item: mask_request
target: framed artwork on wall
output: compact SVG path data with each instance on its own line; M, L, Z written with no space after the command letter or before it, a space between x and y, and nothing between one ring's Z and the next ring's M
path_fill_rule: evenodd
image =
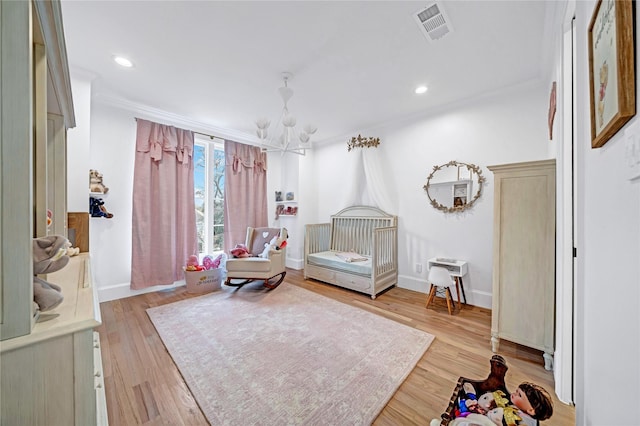
M591 136L592 149L601 147L635 115L634 28L633 6L631 0L598 0L588 30Z

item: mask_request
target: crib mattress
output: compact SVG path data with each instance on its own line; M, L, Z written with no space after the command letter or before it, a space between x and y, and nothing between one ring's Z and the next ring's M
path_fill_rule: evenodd
M352 273L365 276L371 276L372 266L372 262L369 256L366 261L348 262L335 255L337 251L325 251L308 255L308 263L319 266L321 266Z

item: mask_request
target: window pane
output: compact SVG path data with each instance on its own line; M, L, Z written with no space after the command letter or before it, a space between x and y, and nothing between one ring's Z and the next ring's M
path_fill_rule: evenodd
M212 247L213 245L213 251L222 251L223 249L223 239L224 227L221 225L216 225L218 226L214 226L214 233L213 242Z
M214 199L222 199L224 196L224 185L225 163L224 151L220 149L214 149L214 157L213 172L212 174L213 178L213 182L212 195Z
M194 190L196 217L196 222L198 246L198 252L200 253L204 252L205 242L205 201L206 197L205 188L206 163L205 148L203 145L196 144L194 147L193 159L194 163Z

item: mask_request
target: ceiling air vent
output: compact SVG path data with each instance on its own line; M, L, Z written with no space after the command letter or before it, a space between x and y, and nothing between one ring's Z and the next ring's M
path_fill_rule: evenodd
M415 12L413 16L421 31L425 36L429 42L433 42L437 41L453 31L453 28L441 4L437 2L435 2Z

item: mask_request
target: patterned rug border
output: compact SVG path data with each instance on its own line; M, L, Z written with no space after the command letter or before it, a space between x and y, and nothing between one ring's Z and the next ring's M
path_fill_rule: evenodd
M376 325L382 324L412 337L416 341L411 354L402 359L401 373L391 378L392 383L384 383L371 391L378 393L368 399L369 406L363 407L355 420L353 413L340 405L349 405L339 400L327 403L311 400L311 409L300 402L302 414L278 413L275 420L280 424L314 424L320 421L324 424L371 424L385 407L419 362L435 339L433 335L362 308L347 304L294 285L284 283L271 292L260 287L249 285L239 289L230 289L224 286L222 290L175 302L146 309L151 321L201 410L211 424L270 424L267 418L250 411L248 418L246 411L232 419L225 415L218 399L211 395L213 391L199 374L194 373L189 365L196 360L202 359L197 368L220 367L211 365L211 354L205 349L211 345L208 339L202 339L210 333L196 315L180 316L179 320L187 321L193 329L183 334L172 332L165 327L175 325L176 311L189 307L190 311L207 312L198 308L211 308L228 300L237 300L240 304L251 303L263 310L262 301L270 302L294 298L308 304L309 309L314 309L319 301L332 308L327 310L341 316L346 312L353 315L354 319L367 318ZM248 398L254 401L267 393L262 389L255 398ZM259 319L249 317L247 323L259 324ZM254 368L253 372L244 374L250 380L257 372ZM290 401L287 401L280 411L288 411ZM332 410L335 410L336 423L330 421ZM375 375L369 371L357 371L365 376ZM231 395L229 399L233 400L237 397L247 398L243 393L235 396ZM191 344L196 346L196 350L184 351ZM358 381L361 377L353 375L350 380ZM283 343L291 346L296 342L292 340ZM357 327L371 328L358 322ZM242 417L242 423L233 422ZM398 370L398 366L393 366L390 370ZM249 339L256 338L250 334Z

